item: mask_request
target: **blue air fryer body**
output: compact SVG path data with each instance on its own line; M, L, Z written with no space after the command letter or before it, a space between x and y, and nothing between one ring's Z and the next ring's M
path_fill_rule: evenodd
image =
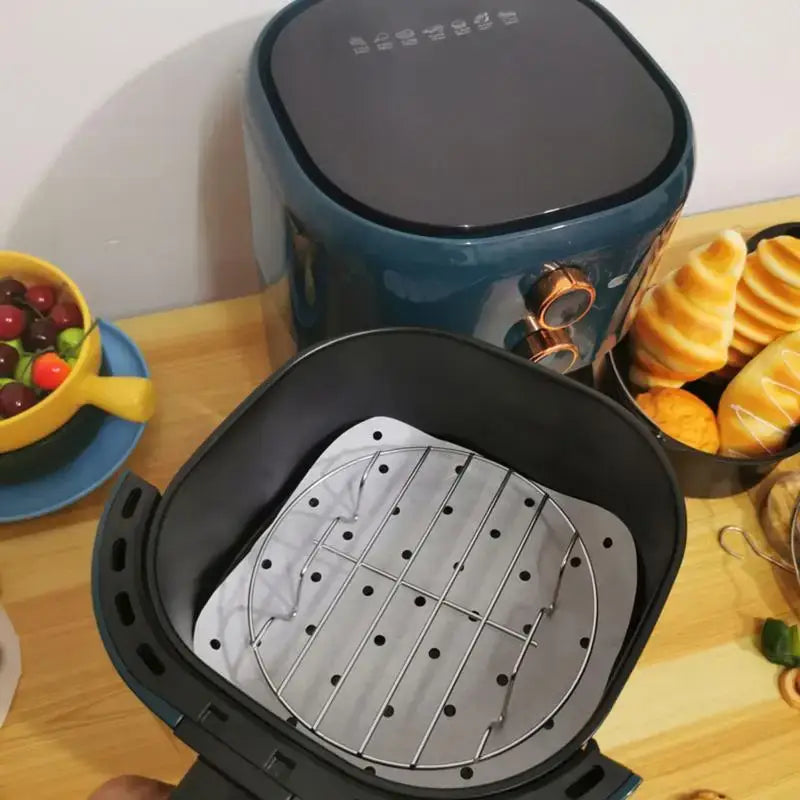
M694 167L690 116L677 90L639 44L604 9L589 0L405 0L298 0L273 19L257 43L248 72L245 130L256 254L264 283L289 279L296 333L300 347L355 330L398 325L428 326L473 335L564 372L586 365L621 336L687 195Z

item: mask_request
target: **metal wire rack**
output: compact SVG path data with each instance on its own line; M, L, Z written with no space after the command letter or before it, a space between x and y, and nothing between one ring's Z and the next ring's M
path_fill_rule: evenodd
M387 447L349 460L312 483L280 512L260 544L250 576L247 603L250 647L265 680L294 723L338 749L365 761L396 768L427 770L460 768L462 777L470 776L473 766L509 750L549 725L584 673L596 634L597 585L592 563L578 530L558 503L543 488L474 453L455 447ZM594 607L589 616L592 622L580 644L584 651L571 682L559 696L552 699L551 714L529 726L515 739L492 746L493 736L502 731L512 713L515 688L529 653L539 647L536 635L544 621L557 615L565 574L570 565L587 570ZM475 624L463 643L463 651L433 709L420 709L417 717L427 714L426 723L403 759L388 757L384 749L371 747L381 724L393 715L397 692L413 665L422 657L423 644L444 608ZM393 676L380 701L365 712L369 721L355 744L323 730L325 723L370 645L383 637L376 634L396 596L405 589L433 604L406 650L394 653L385 669ZM273 540L294 513L336 476L358 479L352 510L330 518L296 573L290 609L265 614L256 610L255 595L258 583L265 579L260 567ZM425 755L439 721L454 713L451 698L487 629L517 643L517 656L497 679L504 689L492 716L486 715L484 728L470 748L465 742L463 757L445 762ZM377 609L358 621L360 636L320 707L306 708L287 697L287 689L313 654L351 584L362 571L384 578L388 589ZM443 586L423 586L409 578L416 561L443 518L451 515L453 499L475 466L502 471L498 484L475 526L464 539L466 543ZM511 481L531 488L525 503L527 520L517 533L506 564L494 585L486 608L481 613L451 598L451 590L468 563L480 538L489 532L490 522ZM493 617L495 611L546 508L569 533L547 601L530 607L521 631ZM302 607L305 587L314 562L322 552L344 563L343 579L315 624L305 629L305 642L282 677L271 675L261 648L276 625L293 625ZM415 545L405 552L402 569L390 571L372 562L370 555L424 470L434 461L443 466L457 461L453 475L431 514L414 522L418 532ZM409 459L410 468L358 553L351 553L333 544L333 532L360 519L363 493L378 465L397 455Z

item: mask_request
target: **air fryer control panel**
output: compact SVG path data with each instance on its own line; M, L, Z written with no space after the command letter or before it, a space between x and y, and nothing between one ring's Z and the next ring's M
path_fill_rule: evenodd
M500 29L518 25L520 21L520 12L515 9L493 11L484 10L451 19L442 19L443 15L431 13L431 21L417 29L406 27L396 31L370 31L365 35L353 35L348 38L348 44L354 55L359 56L389 52L396 48L402 52L411 52L410 48L433 45L451 38L457 40L472 35L479 35L490 31L496 27Z

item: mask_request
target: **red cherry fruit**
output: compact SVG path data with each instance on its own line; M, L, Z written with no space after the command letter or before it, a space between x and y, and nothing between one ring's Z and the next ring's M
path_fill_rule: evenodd
M41 314L47 315L56 303L56 293L53 287L48 285L38 285L29 287L25 292L24 298L27 303Z
M25 312L21 309L9 304L0 305L0 339L6 340L19 338L25 328L27 319Z
M35 385L44 390L48 391L52 391L61 385L71 372L71 367L61 358L55 353L44 353L34 360L32 368L32 379Z
M24 285L18 280L8 277L0 279L0 303L10 303L14 300L23 296L26 290Z
M0 342L0 377L13 377L20 355L16 348L7 343Z
M49 317L56 326L57 332L72 327L83 328L83 318L80 310L75 303L67 302L61 302L54 305L49 313Z
M0 390L0 415L7 418L12 417L27 410L37 403L37 397L33 389L17 382L12 382L4 385Z

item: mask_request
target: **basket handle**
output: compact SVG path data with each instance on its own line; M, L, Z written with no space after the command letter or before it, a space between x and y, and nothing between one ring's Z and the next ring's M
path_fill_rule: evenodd
M202 759L198 759L194 764L178 786L170 796L170 800L261 800L235 784ZM276 792L274 800L291 800L292 795L284 793L280 794Z
M579 753L549 775L544 777L539 787L519 796L519 800L624 800L632 796L641 783L641 779L625 767L603 755L594 740L590 740Z

